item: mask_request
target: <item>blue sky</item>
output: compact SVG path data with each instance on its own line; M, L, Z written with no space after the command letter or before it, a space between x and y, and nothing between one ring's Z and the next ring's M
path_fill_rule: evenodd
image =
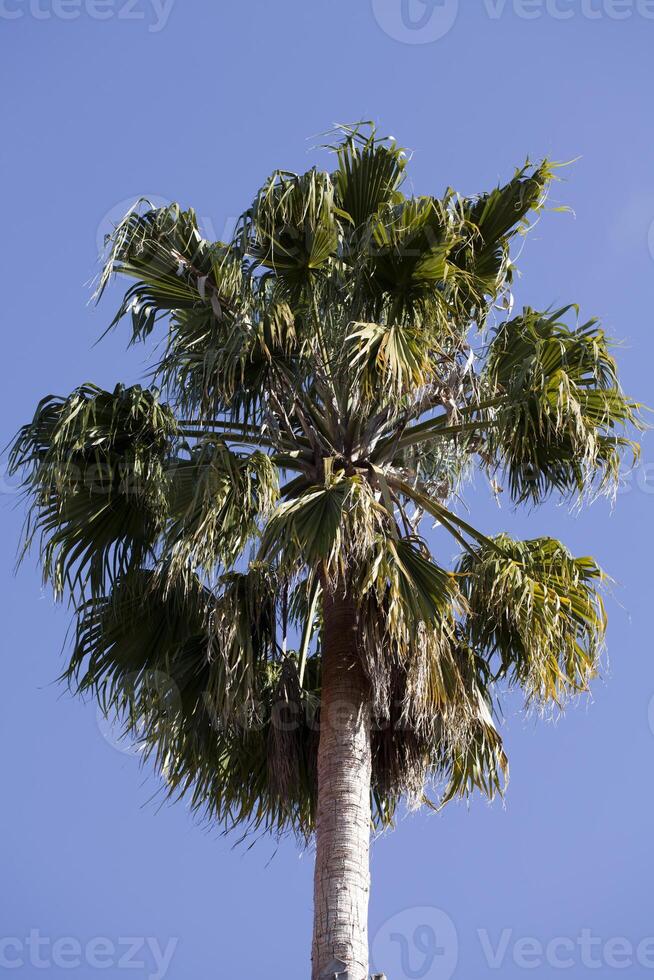
M626 389L652 404L651 292L654 279L654 145L651 110L654 3L643 0L435 0L291 0L221 3L181 0L0 0L3 213L0 258L3 280L2 442L6 442L46 392L65 393L88 379L106 387L138 379L146 365L143 349L127 351L121 330L93 346L114 311L115 292L97 310L87 305L98 240L117 214L141 194L194 206L218 238L274 167L302 170L323 158L311 138L336 122L372 118L413 152L411 176L416 193L441 193L449 184L470 195L507 178L527 157L579 158L552 193L575 214L546 214L525 243L515 299L538 307L578 301L585 316L597 315L622 343L618 357ZM593 553L616 580L610 601L609 661L591 703L583 703L553 724L523 718L509 705L504 730L513 777L505 803L454 805L441 814L415 814L373 846L372 951L391 980L507 976L556 976L567 961L570 976L649 976L654 966L651 839L654 742L651 572L654 454L646 437L641 464L622 489L614 511L604 501L577 515L553 504L519 516L493 502L482 483L469 488L467 501L480 526L530 537L545 532L563 537L577 554ZM3 471L0 504L3 620L0 700L1 816L0 972L20 977L72 975L122 977L132 960L132 977L300 978L306 976L311 916L311 854L263 839L250 852L195 824L183 805L158 809L155 782L101 729L94 708L74 700L53 683L61 668L67 616L42 589L34 561L11 573L23 514ZM445 953L428 954L432 926ZM449 559L451 546L435 535L433 546ZM130 950L126 936L151 940Z

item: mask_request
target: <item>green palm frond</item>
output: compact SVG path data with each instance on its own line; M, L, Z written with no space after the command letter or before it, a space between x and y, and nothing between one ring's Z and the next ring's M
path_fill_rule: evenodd
M283 652L277 638L278 594L282 586L282 581L276 570L262 562L252 562L245 572L228 572L222 579L220 592L216 598L211 616L210 627L212 658L214 662L214 673L209 690L212 700L222 711L250 704L256 697L256 679L259 671L272 661L278 659Z
M380 140L373 129L365 130L360 127L350 128L343 129L345 138L332 148L338 156L338 168L332 178L335 185L337 206L344 212L352 231L356 232L364 226L385 207L399 203L402 198L399 189L403 180L407 160L404 151L391 140Z
M263 587L262 569L257 569L246 579L231 578L219 601L194 577L171 586L168 578L144 569L116 583L111 595L87 602L80 609L74 648L67 679L82 694L94 694L107 715L116 719L124 735L135 743L144 760L151 760L162 779L162 792L174 799L185 797L198 815L221 822L228 830L242 821L256 828L280 831L289 825L302 835L310 833L315 781L316 729L315 662L308 663L308 685L293 733L296 782L280 791L274 775L281 765L274 746L274 719L284 708L284 690L279 688L285 662L267 660L274 627L270 620L270 604L258 605ZM243 683L242 658L244 648L252 655L248 675L250 701L235 700L236 666ZM238 621L219 623L229 612L235 612Z
M148 682L157 676L169 678L180 709L185 698L198 700L207 684L210 660L207 626L213 602L212 596L195 575L173 585L153 570L138 567L128 576L117 579L111 592L106 596L97 596L80 604L73 654L66 674L68 681L82 693L91 692L97 695L104 711L114 710L119 716L128 711L130 726L137 731L142 713L133 700L139 694L149 698Z
M561 704L568 695L584 691L597 671L606 628L606 616L599 588L605 576L591 557L574 558L560 542L548 537L519 542L501 534L494 539L495 549L480 547L476 555L464 554L459 566L463 590L468 602L467 632L472 645L496 662L495 677L523 687L529 699L541 704L549 702Z
M638 405L623 394L617 380L616 364L610 353L605 335L594 319L572 330L561 320L571 308L564 308L547 316L526 308L521 316L500 326L490 346L486 367L489 388L506 396L498 405L489 433L488 448L500 469L506 471L512 496L517 501L531 499L537 503L554 490L566 495L580 494L598 484L600 490L609 490L617 484L623 450L631 448L637 454L637 446L622 434L625 427L639 427Z
M160 373L168 388L175 392L180 410L212 420L221 413L245 423L260 424L264 411L263 396L267 389L279 383L279 376L292 376L301 362L303 351L302 341L297 337L295 319L289 306L282 301L258 300L251 296L249 303L249 314L228 322L194 313L178 314L172 319L168 348L160 366Z
M397 565L397 587L404 604L411 614L410 619L415 623L437 624L455 599L458 591L453 576L435 564L414 541L404 539L397 542L389 541L388 546Z
M348 477L341 472L323 486L311 486L295 498L280 504L271 516L263 535L261 551L268 561L279 561L290 573L304 566L318 568L335 581L342 574L348 561L355 562L371 548L380 528L389 517L387 511L376 501L369 484L358 476Z
M204 320L214 318L220 321L236 312L243 282L238 256L221 243L211 244L201 237L194 210L181 210L178 204L141 211L148 201L138 201L108 238L106 261L96 295L99 300L112 274L122 274L138 281L127 291L111 326L115 325L125 314L131 314L133 340L139 340L149 336L159 318L173 312L199 316Z
M446 201L442 202L434 198L422 197L405 201L388 209L372 227L372 286L390 297L398 316L409 314L422 304L431 311L441 312L441 320L438 326L443 337L447 335L447 299L444 293L450 273L448 256L459 239L461 228Z
M184 570L188 566L210 572L219 564L230 569L243 552L248 542L255 536L276 502L279 492L277 468L266 453L259 451L246 454L232 452L220 438L196 445L190 452L190 458L180 458L169 471L168 512L170 521L166 529L164 548L169 557L172 569Z
M353 323L347 340L352 352L350 363L353 369L360 373L360 383L367 397L383 402L385 395L390 400L413 388L425 385L434 372L435 364L434 352L424 331L414 326L402 326L398 324Z
M139 564L151 553L166 517L166 467L178 429L172 411L159 401L156 393L137 386L106 391L87 384L64 399L51 396L41 401L33 420L20 431L10 456L11 471L24 473L24 488L33 506L26 528L26 546L36 538L41 550L44 578L52 583L59 596L66 585L74 592L88 588L93 592L102 591L104 581L125 573L131 564Z
M281 171L274 172L261 189L251 208L243 217L237 236L243 253L251 257L257 265L274 273L277 291L298 299L302 294L297 292L337 253L340 236L340 228L334 205L334 187L328 174L312 170L301 176Z
M467 303L471 314L483 325L488 308L485 297L495 300L503 289L511 280L510 241L517 234L524 234L529 227L532 216L542 211L550 183L554 178L557 165L545 160L533 167L529 162L516 171L511 181L473 199L464 199L460 204L462 220L466 223L467 233L462 243L453 250L450 261L468 274L467 291L463 285L463 298Z
M550 183L554 179L557 165L545 159L535 167L528 160L523 167L517 169L511 181L506 184L480 196L469 204L467 210L468 219L478 231L485 246L512 235L522 233L529 227L530 215L541 212L546 200L546 193Z

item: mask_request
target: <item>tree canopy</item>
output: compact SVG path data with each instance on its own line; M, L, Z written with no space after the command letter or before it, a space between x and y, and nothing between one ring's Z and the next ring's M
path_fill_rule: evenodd
M501 791L508 766L495 720L500 691L520 687L528 703L556 705L586 689L598 666L606 626L599 565L547 537L518 542L505 534L491 538L457 513L457 498L475 467L486 472L516 504L537 505L553 494L575 502L614 489L623 453L638 450L628 431L640 425L637 404L622 392L608 341L597 320L581 321L576 307L512 314L513 244L542 210L556 169L550 162L525 163L507 183L470 199L448 189L441 197L404 195L407 155L395 142L360 124L338 132L332 171L273 172L226 243L204 240L194 210L137 203L109 236L98 298L113 275L132 280L111 326L127 321L134 344L162 336L151 385L103 390L87 382L66 397L47 396L17 436L10 459L31 503L25 544L37 543L46 580L73 604L75 623L72 655L65 675L76 690L95 695L153 759L170 797L187 797L194 809L224 825L312 833L320 698L321 592L341 588L357 600L359 646L373 702L373 814L379 827L389 822L404 795L421 802L432 783L440 784L442 801L478 790L490 797ZM425 538L427 524L439 525L436 555ZM452 544L461 552L457 564L446 568Z

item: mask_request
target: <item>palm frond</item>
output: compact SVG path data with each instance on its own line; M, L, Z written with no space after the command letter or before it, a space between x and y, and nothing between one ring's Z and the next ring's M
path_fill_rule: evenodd
M261 569L255 570L248 581L231 579L218 601L195 577L171 586L169 578L144 569L116 582L112 594L86 602L80 609L74 651L67 674L70 683L82 694L94 694L104 711L120 724L125 738L135 741L144 761L150 760L162 779L162 791L172 799L186 798L200 816L220 822L229 830L241 822L255 828L281 832L290 825L300 835L310 834L315 791L316 699L307 691L294 730L296 781L278 785L279 756L275 749L275 724L288 696L281 679L288 673L283 661L270 661L265 654L271 639L270 605L256 606L262 587ZM240 685L235 684L233 653L240 659L242 642L250 651L248 699L239 699ZM313 660L308 665L309 692L317 687ZM228 609L236 613L237 622L220 624ZM247 594L252 602L242 603Z
M275 291L281 297L301 300L303 288L337 252L340 236L340 228L334 205L334 189L329 175L313 170L299 176L281 170L273 173L258 194L251 208L243 215L237 234L237 240L243 253L251 257L255 264L275 274Z
M24 489L31 508L26 528L26 546L36 538L41 551L43 574L60 596L66 584L73 591L103 592L105 582L125 573L131 564L139 564L152 552L166 517L166 470L177 433L177 425L171 410L159 401L157 393L137 386L106 391L87 384L65 398L50 396L41 402L32 421L21 429L15 441L10 458L11 471L24 473Z
M490 346L486 367L489 388L506 396L490 417L488 448L499 469L506 473L512 497L518 502L528 499L538 502L555 490L566 496L582 494L596 486L600 492L609 491L617 485L623 451L631 449L636 456L638 447L622 433L628 426L639 428L639 405L624 395L618 384L615 360L611 356L605 335L594 320L572 329L561 320L569 311L569 306L546 316L528 308L518 317L500 326Z
M170 520L167 526L163 546L173 573L182 571L188 567L210 573L219 565L230 569L243 552L249 541L256 537L278 498L278 470L268 455L260 451L244 454L231 451L221 439L206 439L191 449L188 458L179 458L174 467L169 470L168 512Z
M435 359L425 332L420 328L396 324L354 323L350 326L347 341L351 350L350 366L360 377L359 382L367 398L376 398L378 404L384 402L384 397L396 398L408 390L425 385L434 371Z
M242 275L238 256L221 243L212 244L201 237L194 210L183 211L177 203L161 208L153 208L144 200L136 203L107 239L105 264L95 298L100 299L111 276L121 274L136 280L135 284L128 290L110 328L126 314L132 315L132 340L141 340L151 333L158 319L171 313L193 313L204 321L213 318L219 321L236 312L242 286Z
M352 127L343 128L344 139L332 147L338 158L338 169L332 177L336 191L336 204L345 214L347 222L355 233L364 226L385 207L399 203L402 197L399 189L403 180L407 154L391 139L387 140L379 139L374 128Z
M450 261L468 275L467 286L465 279L462 285L462 299L479 325L483 325L489 308L488 298L492 303L511 281L510 241L516 234L524 235L528 229L533 215L537 215L544 207L549 186L555 175L557 165L545 160L535 166L528 162L517 170L509 182L475 198L460 201L461 216L468 230L461 244L453 250Z
M466 623L470 644L496 662L495 676L525 690L528 700L541 704L551 702L560 705L569 695L585 691L597 671L606 629L606 616L599 588L604 579L602 571L590 557L576 558L559 542L549 537L517 542L504 534L494 539L495 548L480 547L475 555L464 554L459 565L463 591L470 607Z

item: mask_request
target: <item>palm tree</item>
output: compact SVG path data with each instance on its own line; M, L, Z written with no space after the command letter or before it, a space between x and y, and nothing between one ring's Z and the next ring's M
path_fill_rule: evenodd
M623 449L638 449L624 432L639 423L638 405L622 394L606 337L594 319L579 325L574 308L511 315L512 241L542 209L555 167L546 161L520 168L508 183L480 196L406 197L401 188L408 158L397 144L364 124L338 130L334 171L273 172L241 218L231 243L205 241L193 211L138 202L110 236L98 296L114 274L133 280L112 323L131 320L131 341L147 341L162 319L168 325L153 373L157 387L80 387L67 397L47 396L15 440L11 461L31 501L25 543L37 542L45 578L74 604L76 622L72 655L65 676L80 694L93 693L106 713L117 717L161 775L165 792L227 828L295 834L316 841L313 979L322 978L339 959L351 980L366 978L370 829L389 826L401 801L438 805L477 790L491 798L506 784L507 762L495 721L500 693L520 686L529 704L557 706L586 688L598 668L606 622L600 591L603 574L592 557L575 557L553 538L488 537L457 513L457 493L476 463L518 503L538 504L552 493L578 501L615 487ZM438 563L420 532L427 520L440 528ZM449 546L462 553L453 571L443 566Z

